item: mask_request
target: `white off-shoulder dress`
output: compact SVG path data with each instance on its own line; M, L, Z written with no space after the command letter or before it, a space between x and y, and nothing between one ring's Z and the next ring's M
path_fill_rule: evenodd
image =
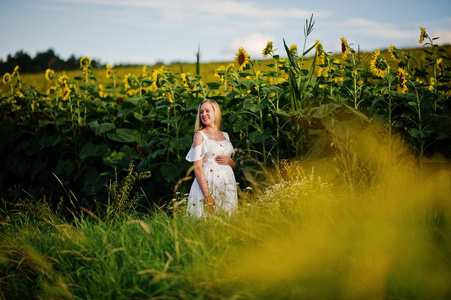
M230 165L220 165L215 161L216 155L226 155L232 158L235 153L234 149L227 133L223 132L225 140L221 141L210 140L204 132L198 131L202 134L204 141L199 145L190 149L186 157L188 161L193 162L202 159L202 168L205 173L208 186L212 195L215 200L215 212L225 212L230 214L238 207L237 194L237 189L236 182L233 170ZM204 214L204 206L205 198L196 178L194 180L189 193L187 207L187 215L201 218Z

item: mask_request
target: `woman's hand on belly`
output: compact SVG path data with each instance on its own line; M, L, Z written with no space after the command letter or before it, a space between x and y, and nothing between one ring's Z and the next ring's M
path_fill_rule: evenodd
M220 165L228 165L231 163L228 161L232 160L231 158L225 155L217 155L215 159L216 162Z
M230 166L234 171L236 167L236 165L233 159L230 157L226 155L217 155L215 159L216 162L220 165L226 165Z

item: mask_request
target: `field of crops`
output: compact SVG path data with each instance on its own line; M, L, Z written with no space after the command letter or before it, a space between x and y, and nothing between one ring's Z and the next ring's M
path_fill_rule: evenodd
M419 32L420 49L403 50L391 45L388 51L359 54L342 38L342 54L332 55L318 42L307 42L311 31L307 25L303 48L286 45L278 54L270 41L262 52L268 59L263 62L252 60L241 47L233 63L184 64L165 66L93 69L87 56L80 60L80 71L57 74L50 69L44 74L20 74L20 66L3 76L0 98L0 187L0 298L134 299L161 297L190 299L199 298L382 298L445 298L450 295L451 265L451 174L449 162L451 150L451 76L449 64L451 46L438 47L423 27ZM223 115L223 130L228 132L236 149L237 177L239 184L240 212L232 217L216 216L200 221L184 219L185 196L193 176L185 156L191 145L198 104L207 97L220 103Z

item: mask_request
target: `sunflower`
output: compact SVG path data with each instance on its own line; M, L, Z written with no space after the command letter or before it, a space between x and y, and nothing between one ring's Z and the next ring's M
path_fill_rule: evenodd
M54 80L55 78L55 74L53 70L49 69L47 69L45 73L45 77L49 82Z
M25 97L23 93L21 91L17 91L15 94L15 97L24 98Z
M390 45L390 47L389 52L392 58L396 61L400 61L400 55L401 51L393 45Z
M163 86L165 77L166 70L164 66L162 66L159 68L154 70L152 74L153 86L156 88L160 88Z
M11 74L9 73L5 73L3 77L3 82L6 84L11 82Z
M344 77L342 76L338 76L336 77L335 77L331 80L334 82L338 84L343 84L344 80Z
M128 81L131 88L134 89L139 89L140 87L140 82L138 78L134 75L133 75L129 77L128 76Z
M174 102L174 100L171 93L167 91L165 87L162 87L163 95L164 96L166 96L169 102L172 103Z
M419 44L422 44L425 38L427 38L426 28L422 27L420 27L421 33L420 32L420 37Z
M233 72L234 70L234 65L233 63L229 63L226 68L226 72L228 73L229 72Z
M49 95L55 93L56 89L56 87L55 86L51 86L47 91L47 95Z
M405 70L403 68L399 68L398 71L398 85L397 89L398 93L404 94L407 90L407 86L406 84L407 82Z
M349 46L346 39L343 36L341 39L341 48L342 58L346 57L347 54L349 50Z
M278 67L281 68L286 68L288 67L287 60L288 59L282 58L284 59L280 59L278 62Z
M15 67L11 76L15 76L19 69L19 67L17 64L16 67Z
M131 76L131 73L127 73L129 74L125 74L124 77L123 81L125 89L125 90L129 90L131 88L128 81L128 77Z
M268 42L262 53L264 57L267 57L268 55L272 55L274 51L273 48L273 43L272 41L268 41Z
M195 84L193 76L192 77L191 73L187 72L188 73L181 73L181 77L184 82L184 86L190 89L193 89L195 86Z
M134 90L139 88L140 84L138 78L136 78L136 76L130 73L129 73L124 76L124 80L123 80L126 91L127 89L131 89Z
M417 77L415 81L420 84L422 85L426 85L425 81Z
M442 61L442 58L438 58L436 61L436 68L437 76L439 76L443 73L442 72L440 65Z
M434 89L435 84L435 80L434 77L430 77L429 82L429 90L433 91Z
M62 95L61 95L63 100L65 100L69 99L70 93L71 93L71 89L67 86L66 86L63 91Z
M183 83L184 81L184 86L189 88L188 81L190 80L186 77L188 76L186 75L190 73L181 73L180 75L182 79Z
M316 51L317 59L319 59L323 58L325 54L322 43L318 40L317 39L315 46Z
M384 58L380 53L380 50L376 50L373 54L372 57L373 57L370 63L370 68L372 72L375 76L382 77L388 72L389 72L389 66L387 62Z
M247 54L244 48L240 47L237 52L236 55L235 59L239 67L239 71L242 71L249 61L250 56Z
M221 84L225 82L225 77L226 69L225 67L221 65L218 69L217 68L214 74L215 77Z
M80 60L80 67L83 67L84 69L89 67L91 64L91 60L87 57L82 57Z
M58 84L62 86L68 85L67 84L67 83L69 79L66 74L61 75L58 79Z
M106 78L111 78L112 76L112 71L110 65L106 65Z
M104 88L102 84L100 84L98 85L99 91L99 96L102 98L106 98L107 94L104 92Z
M297 44L294 44L289 47L289 51L293 56L297 55Z
M63 87L61 96L63 100L67 100L69 98L71 91L71 89L68 83L67 84L66 80L62 86Z

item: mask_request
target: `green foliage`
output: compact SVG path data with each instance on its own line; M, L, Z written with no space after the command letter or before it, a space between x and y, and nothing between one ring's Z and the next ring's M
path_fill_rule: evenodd
M47 192L57 198L65 194L64 189L72 191L84 206L94 206L93 199L105 204L108 200L107 182L120 181L127 176L130 162L136 166L136 172L152 172L152 180L139 182L134 188L152 196L152 201L162 205L170 199L175 184L190 166L183 158L191 145L197 106L205 98L215 99L221 106L223 114L223 130L229 132L235 147L241 150L243 160L251 157L267 166L277 163L282 159L326 157L337 124L352 118L363 127L381 122L385 124L385 131L380 133L390 143L400 136L416 151L420 160L425 162L433 158L450 156L450 136L449 99L450 91L449 46L438 47L430 37L423 49L399 50L381 53L390 68L383 77L374 75L371 55L354 51L348 44L349 53L340 58L323 51L318 42L308 45L307 37L312 34L314 22L312 18L306 23L302 53L284 43L285 60L272 50L270 59L264 62L252 60L240 73L234 65L212 64L183 64L136 68L108 68L104 70L93 69L86 57L80 71L64 74L40 76L39 80L20 75L19 68L5 77L0 96L0 133L2 137L0 144L0 185L13 188L19 181L23 188L32 188L31 193L35 200ZM250 163L243 161L235 174L243 187L248 184L246 177ZM406 90L398 90L401 83L399 67L406 71ZM52 173L56 174L63 184L56 181ZM4 191L2 197L10 197Z
M47 83L38 87L25 85L18 68L5 75L0 98L0 186L0 299L43 298L79 299L218 298L270 299L279 298L400 298L450 298L450 173L436 163L450 158L450 88L449 47L438 47L429 36L421 53L396 49L391 61L386 51L381 54L389 69L374 70L373 58L352 49L340 59L320 50L319 43L306 45L314 23L312 17L304 29L304 45L301 55L284 43L287 59L282 59L272 49L270 64L253 60L239 73L232 65L215 70L217 81L204 83L201 75L211 67L198 62L193 68L177 65L181 73L167 67L106 70L107 80L93 69L85 57L81 73L48 75ZM236 148L237 178L240 182L240 210L232 216L211 215L201 220L186 219L184 205L190 165L183 159L191 144L198 104L205 98L215 99L222 107L224 126ZM153 209L144 214L139 213L145 202ZM315 48L315 57L307 56Z
M231 216L212 215L200 220L185 218L184 196L176 198L170 210L155 209L144 214L134 212L120 213L121 206L112 206L110 215L97 215L86 209L69 221L45 203L17 205L14 210L0 211L0 289L2 297L9 299L57 298L62 299L146 299L159 297L196 299L237 298L247 299L328 298L373 298L424 298L445 299L450 296L451 207L448 199L451 185L449 171L438 172L429 182L422 182L413 161L390 160L384 155L394 150L370 142L377 134L368 132L355 142L351 140L335 140L342 151L329 160L316 160L314 171L301 162L282 162L280 170L267 177L273 181L271 187L260 192L240 196L240 212ZM340 172L345 164L356 179L368 178L368 173L377 172L372 183L351 187L346 180L338 180L329 171ZM120 191L127 191L134 180L130 177L113 194L121 200ZM362 148L362 141L371 146Z
M145 180L151 177L150 171L139 173L133 171L134 166L131 163L128 169L128 173L122 181L123 182L117 182L118 178L107 186L108 194L108 203L106 209L97 209L98 214L102 216L104 211L107 219L118 217L116 215L126 214L135 209L142 195L137 193L133 195L132 193L134 185L141 180ZM121 158L115 152L111 156L106 159L108 163L115 165Z

